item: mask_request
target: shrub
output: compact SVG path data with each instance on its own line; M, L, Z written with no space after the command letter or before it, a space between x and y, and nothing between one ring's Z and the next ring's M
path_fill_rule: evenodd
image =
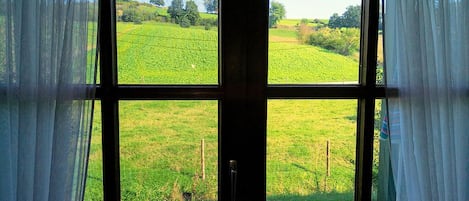
M308 24L309 22L309 20L305 18L302 18L300 22L300 24Z
M313 31L312 28L307 26L306 24L302 23L297 27L297 38L299 42L304 43L309 43L309 37Z
M180 20L179 23L181 27L186 28L190 27L191 23L191 22L187 17L183 16Z
M133 22L136 24L142 24L142 21L140 17L138 16L136 17L135 18Z
M326 27L315 30L312 31L309 37L309 44L321 47L330 50L334 51L340 54L348 56L359 50L360 34L359 29L355 28L351 28L333 29Z
M205 27L206 30L210 29L212 27L216 27L218 26L218 22L217 18L203 18L199 20L199 24Z
M132 22L136 16L136 11L133 9L126 9L125 11L124 9L122 16L121 15L122 21L127 22Z

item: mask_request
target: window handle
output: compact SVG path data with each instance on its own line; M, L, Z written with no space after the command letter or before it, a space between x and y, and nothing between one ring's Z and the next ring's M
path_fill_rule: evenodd
M236 201L236 196L237 178L237 161L235 160L230 160L229 163L230 174L231 186L231 201Z

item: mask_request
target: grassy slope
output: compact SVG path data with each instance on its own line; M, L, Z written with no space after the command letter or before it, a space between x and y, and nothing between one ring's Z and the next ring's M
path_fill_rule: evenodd
M121 127L121 157L122 195L124 200L163 200L176 199L184 191L194 191L199 200L213 200L216 196L217 101L129 101L121 103L120 113ZM267 189L269 200L323 200L327 198L331 200L347 200L353 197L355 127L356 101L280 101L269 101L268 126L268 172ZM140 25L118 23L119 82L124 83L216 83L217 71L217 58L216 51L199 51L198 49L216 49L216 31L206 31L199 27L184 29L172 24L147 23ZM269 57L270 67L269 78L271 83L300 83L320 81L345 81L356 80L358 65L356 61L315 47L300 45L295 42L295 32L280 30L272 30ZM102 171L100 147L101 139L99 109L97 106L95 119L86 196L86 200L102 200ZM207 179L204 183L198 178L199 170L198 146L202 138L206 138L207 172ZM332 151L331 174L325 188L325 159L324 155L325 143L327 139L331 140Z
M269 73L269 84L300 83L337 82L349 82L358 80L358 62L353 58L343 56L321 48L308 45L299 44L296 39L296 31L291 29L271 29L269 32Z
M288 43L270 43L269 52L269 83L273 84L284 83L307 83L330 82L357 81L358 79L358 63L350 58L339 55L323 49L307 45L303 45Z
M356 101L350 100L270 100L268 106L267 184L267 192L269 196L286 199L291 196L306 196L311 200L322 193L331 191L349 195L348 199L352 200L353 194L354 155L356 111ZM331 153L331 176L326 179L326 141L330 139Z
M136 25L132 23L118 23L117 29L118 35L118 46L119 80L123 83L129 84L146 83L175 84L193 84L198 83L213 84L217 84L217 34L216 29L207 31L197 27L196 28L184 29L175 24L171 24L148 22L142 25Z
M199 83L208 84L217 84L217 47L217 34L216 29L207 31L199 27L188 29L183 29L173 24L164 24L151 22L143 25L136 25L132 23L118 23L118 30L119 80L124 83L193 84ZM328 82L357 81L358 77L358 63L354 59L342 56L323 49L307 45L300 45L295 42L295 32L290 30L271 30L271 42L269 46L269 82L274 84L283 83L305 83Z
M196 196L199 200L214 199L216 195L217 175L217 104L213 101L154 101L150 102L121 102L121 113L120 118L126 122L120 126L121 138L121 165L123 194L127 200L141 200L150 198L158 200L166 200L168 195L175 193L179 195L183 192L197 192ZM200 159L199 147L201 139L205 139L207 158L206 168L207 176L205 181L199 180L200 171L199 167ZM171 199L176 198L173 194Z

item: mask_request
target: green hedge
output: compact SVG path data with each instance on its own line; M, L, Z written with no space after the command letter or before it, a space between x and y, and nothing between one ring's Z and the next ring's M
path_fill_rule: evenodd
M340 54L348 56L359 50L360 40L360 30L356 28L349 28L333 29L328 27L324 27L316 30L312 30L307 43L312 45L321 47L326 49L331 50Z

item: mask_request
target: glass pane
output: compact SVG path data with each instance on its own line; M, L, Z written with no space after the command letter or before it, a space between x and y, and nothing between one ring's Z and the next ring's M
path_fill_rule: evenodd
M391 152L389 141L390 137L388 129L388 123L386 115L386 105L384 100L376 100L375 111L375 136L373 163L373 184L372 199L377 200L388 201L395 200L395 194L394 183L392 175L391 163L390 158L390 150Z
M101 103L98 99L95 102L93 118L92 132L90 148L88 166L84 201L101 201L104 199L103 194L103 178L102 171L103 173L102 150L102 141L101 134L102 136L101 127Z
M384 53L383 46L384 48L383 37L383 20L382 5L380 4L379 22L378 29L379 29L378 36L378 42L377 57L378 55L377 62L377 67L376 84L379 85L384 85L384 68L383 70L384 62Z
M269 100L268 104L267 149L267 200L274 201L327 200L353 200L354 192L356 128L357 100Z
M269 84L343 84L358 83L360 31L359 28L361 23L360 14L361 16L360 0L324 1L304 1L274 0L270 2L269 57Z
M200 1L179 1L174 1L162 1L163 5L157 3L151 4L140 1L120 1L116 3L117 26L118 74L119 83L128 84L218 84L218 20L217 9L213 9L208 13ZM172 4L172 2L180 2L180 4Z
M122 101L120 105L120 145L122 200L183 200L189 196L194 200L217 200L217 187L218 131L217 126L218 108L217 101Z

